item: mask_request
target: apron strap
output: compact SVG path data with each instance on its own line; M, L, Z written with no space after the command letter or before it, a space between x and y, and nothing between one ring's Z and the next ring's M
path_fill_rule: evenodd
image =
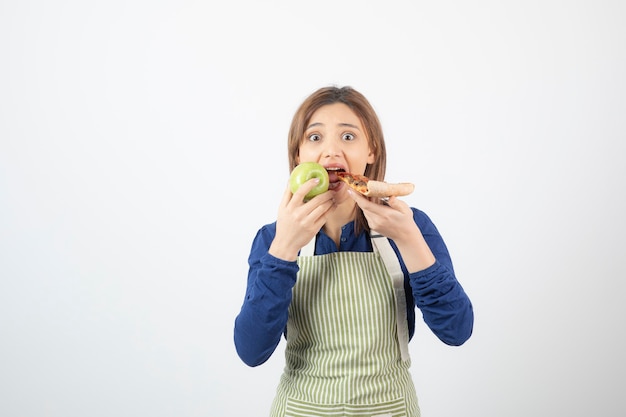
M409 339L406 296L404 286L404 275L401 268L399 260L388 239L375 231L371 231L370 234L373 250L379 253L388 272L392 279L396 305L397 331L402 361L410 359L408 347ZM300 251L300 256L313 256L315 251L316 235Z
M408 348L409 338L406 297L404 285L404 275L401 268L399 260L388 239L375 231L371 231L370 236L373 248L379 252L384 263L392 279L396 304L397 330L402 360L406 362L410 357Z

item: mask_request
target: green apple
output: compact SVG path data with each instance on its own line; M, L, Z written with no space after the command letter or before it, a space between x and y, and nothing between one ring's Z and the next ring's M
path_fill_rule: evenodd
M319 183L306 195L304 200L306 201L318 195L327 191L329 187L329 176L327 171L321 164L314 162L302 162L294 168L291 174L289 183L291 192L294 193L298 190L300 186L310 179L317 178L319 179Z

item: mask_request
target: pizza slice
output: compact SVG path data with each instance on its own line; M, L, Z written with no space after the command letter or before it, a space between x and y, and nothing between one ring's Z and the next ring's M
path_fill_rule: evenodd
M341 171L337 173L337 178L344 182L353 189L362 194L369 197L381 198L395 196L404 196L413 192L414 188L414 184L410 183L389 183L382 181L371 180L365 176Z

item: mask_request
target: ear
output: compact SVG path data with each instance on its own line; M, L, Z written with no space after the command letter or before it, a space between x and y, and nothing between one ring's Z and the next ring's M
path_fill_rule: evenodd
M376 161L376 155L374 151L370 148L368 156L367 163L371 165L372 164Z

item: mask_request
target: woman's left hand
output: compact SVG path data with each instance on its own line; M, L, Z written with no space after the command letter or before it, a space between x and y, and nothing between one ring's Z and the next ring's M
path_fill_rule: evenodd
M413 213L411 209L405 202L394 197L390 197L385 204L378 204L370 200L364 196L352 190L348 190L350 196L359 206L362 210L366 218L371 229L395 241L402 240L416 234L421 234L413 218Z
M378 204L352 190L347 191L363 212L371 229L394 241L399 249L409 273L416 272L427 268L435 263L435 258L413 218L413 211L406 203L394 197L390 197L386 204Z

